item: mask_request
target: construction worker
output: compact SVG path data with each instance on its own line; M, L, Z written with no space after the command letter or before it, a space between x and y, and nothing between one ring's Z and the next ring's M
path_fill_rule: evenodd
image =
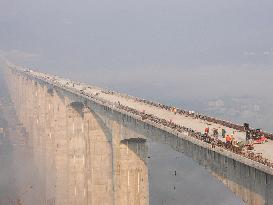
M232 137L230 135L226 135L225 137L226 143L226 148L229 148L231 146L232 142Z
M226 131L223 127L222 129L222 138L225 138L226 135Z
M177 110L175 106L173 109L174 114L178 113L177 112Z
M251 130L250 132L249 124L248 123L244 123L244 129L246 133L246 141L249 141L251 138Z
M234 134L231 134L231 144L234 145L237 143L235 140ZM234 132L233 131L233 133L234 133Z
M209 127L206 127L205 130L205 132L208 136L209 132Z
M213 136L216 138L218 138L218 129L214 128L213 131Z
M251 138L251 134L250 130L246 130L246 141L249 141Z

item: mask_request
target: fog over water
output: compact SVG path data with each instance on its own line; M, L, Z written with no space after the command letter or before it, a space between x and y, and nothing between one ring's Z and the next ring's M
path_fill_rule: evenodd
M0 0L0 54L16 63L76 80L82 81L137 96L189 109L241 123L246 121L255 127L259 127L273 132L273 97L272 93L273 85L273 20L273 0L210 0L206 1L174 0L165 1L159 0L120 0L112 1L102 0L96 1L80 0L76 1L68 0ZM225 188L203 170L188 160L187 164L194 172L190 176L197 181L191 181L193 186L204 190L204 196L199 196L204 200L202 204L241 204L240 199L231 203L230 198L222 201L224 193L228 193ZM151 165L155 171L151 185L156 192L150 195L155 198L154 204L158 204L155 194L161 193L160 183L154 183L160 179L165 180L172 179L172 175L161 177L169 173L168 166L175 167L177 153L169 151L164 147L153 145L154 156ZM182 204L198 205L192 197ZM182 180L188 188L190 183L188 178L181 174ZM207 199L205 195L215 191L216 198ZM184 196L194 189L183 189ZM211 180L204 182L204 186L199 184L200 179ZM212 187L213 191L209 191L206 187ZM169 153L166 157L161 153ZM180 204L174 202L169 204ZM186 169L181 167L176 169Z

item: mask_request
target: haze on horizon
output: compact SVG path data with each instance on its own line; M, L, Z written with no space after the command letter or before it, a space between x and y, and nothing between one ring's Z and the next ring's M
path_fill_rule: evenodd
M57 0L0 0L0 54L15 63L75 80L81 81L134 95L216 116L241 123L246 121L251 123L251 125L273 131L273 83L272 79L273 75L273 0L210 0L206 1L198 0L171 0L167 1L159 0L117 0L113 1L101 0ZM220 203L224 205L243 203L236 198L202 168L198 168L191 160L183 159L183 168L179 167L177 161L178 154L155 145L152 151L154 162L151 166L156 170L158 166L166 167L161 172L157 171L151 184L156 191L150 195L156 200L162 200L157 195L165 196L161 188L154 182L166 176L163 180L176 180L169 175L168 166L178 166L186 175L180 184L183 194L177 193L182 197L189 196L189 192L197 190L204 200L204 204ZM199 199L193 200L190 196L185 203L195 205ZM7 170L0 178L5 179ZM173 195L167 195L171 201ZM182 189L185 184L189 189ZM190 181L186 176L196 180ZM210 194L212 198L204 198ZM205 180L200 183L199 179Z

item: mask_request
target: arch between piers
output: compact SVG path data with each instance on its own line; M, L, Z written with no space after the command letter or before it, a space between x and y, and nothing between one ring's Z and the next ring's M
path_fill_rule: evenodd
M69 196L76 192L83 193L82 201L73 199L77 197L71 197L72 204L100 204L114 204L125 205L129 204L136 205L144 205L149 204L148 175L148 171L146 161L147 148L145 139L141 141L142 137L136 133L131 134L129 130L123 128L122 124L115 119L95 111L91 106L84 102L80 101L76 101L74 96L70 99L62 92L59 96L66 99L68 112L67 121L68 130L67 134L68 140L69 166L69 170L78 169L74 173L70 173L70 176L78 176L77 179L69 179ZM73 188L73 180L77 186ZM134 137L139 136L135 139Z

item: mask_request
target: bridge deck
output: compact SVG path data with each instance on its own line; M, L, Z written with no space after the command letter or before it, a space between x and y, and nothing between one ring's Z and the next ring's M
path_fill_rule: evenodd
M141 111L145 111L146 114L150 114L159 118L163 119L170 120L176 124L189 128L197 132L203 133L206 127L210 127L210 135L214 127L220 131L223 127L227 132L228 135L234 133L234 136L237 141L241 141L245 140L245 132L238 130L219 124L211 122L201 119L197 119L188 115L176 114L174 112L140 101L133 97L128 96L113 92L105 92L104 89L82 83L75 82L59 77L37 72L31 71L33 75L41 78L45 78L53 81L64 86L95 96L99 99L106 101L114 105L118 104L118 101L122 105L127 106L136 110ZM270 140L264 144L255 144L253 152L261 154L265 158L273 162L273 141ZM224 138L219 137L223 142Z
M128 98L113 94L107 94L98 89L92 88L94 89L87 89L86 92L94 95L99 92L99 97L112 103L116 103L119 101L121 104L135 109L141 111L145 110L145 113L153 115L163 119L170 120L176 124L190 128L198 132L204 132L206 127L210 127L210 133L212 136L212 129L215 128L220 131L223 127L227 132L227 134L231 134L234 132L234 136L237 141L241 141L245 140L245 133L225 126L199 119L196 119L190 116L175 114L169 110L162 109L158 107L147 104ZM256 144L254 147L254 153L261 153L264 157L273 161L273 142L271 140L264 144ZM75 88L82 89L85 87L79 85ZM222 139L223 141L226 139Z

